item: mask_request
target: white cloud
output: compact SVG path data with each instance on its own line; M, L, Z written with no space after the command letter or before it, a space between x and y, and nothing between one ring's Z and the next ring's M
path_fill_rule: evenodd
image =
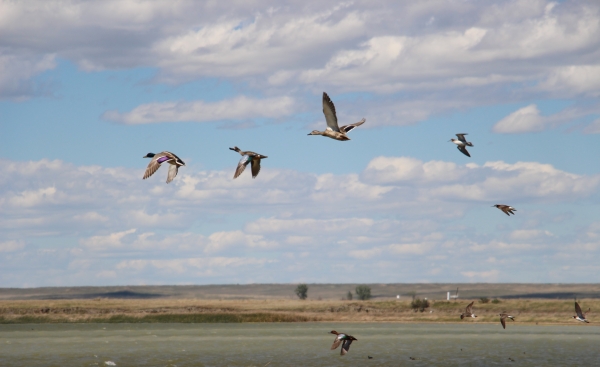
M276 118L291 114L294 109L294 100L289 97L281 97L262 99L250 98L243 96L232 99L209 103L203 101L185 102L175 102L153 103L141 105L129 112L123 113L116 111L108 111L103 114L103 118L126 124L143 124L165 122L179 122L183 121L204 122L227 120L243 120L257 118Z
M493 126L492 131L496 133L515 133L536 132L544 130L545 127L544 122L539 110L535 104L531 104L516 111L499 121Z
M24 249L25 246L25 242L21 240L12 240L8 241L0 242L0 252L13 252L18 251Z
M542 82L540 87L547 90L563 90L569 93L578 94L585 93L597 97L600 93L600 65L573 65L569 66L560 67L551 72L546 80Z
M368 1L325 3L311 0L283 5L274 2L226 4L199 4L193 1L164 2L108 1L49 1L4 2L0 6L0 42L7 46L1 62L0 97L25 97L34 93L30 78L54 67L55 59L69 60L87 71L149 67L159 70L155 82L183 83L202 78L224 79L264 95L285 95L301 106L307 91L322 90L377 93L377 101L358 100L355 109L374 118L367 128L379 125L403 125L420 121L433 114L492 103L511 103L525 95L530 100L549 94L556 98L580 94L590 98L598 89L600 27L597 21L600 10L599 4L543 1L506 1L495 3L398 2L374 5ZM245 119L247 114L260 116L283 115L278 108L263 106L262 112L250 111L235 113L236 109L222 110L214 103L192 102L145 103L128 112L108 111L104 117L129 124L174 121L206 121L212 119ZM514 93L503 93L509 87ZM382 111L381 102L389 108Z
M200 171L191 166L166 190L153 190L158 184L141 180L143 166L136 170L114 167L82 166L47 160L24 162L1 160L0 183L0 256L7 269L0 277L3 284L21 284L15 275L27 270L34 284L73 284L74 279L92 284L117 282L124 277L133 284L158 282L210 282L291 281L301 276L316 282L325 277L331 281L349 281L334 271L347 264L355 278L364 281L385 279L424 280L413 276L420 266L438 270L438 274L428 273L428 280L464 279L457 269L487 281L482 270L463 266L494 257L496 269L506 275L506 255L519 251L520 259L538 259L541 254L558 255L566 252L563 248L582 248L591 253L600 249L598 232L592 217L577 215L580 204L597 201L600 176L576 174L536 162L509 163L501 161L462 165L444 161L423 161L409 157L376 157L371 160L360 174L315 174L264 167L259 180L232 180L230 171ZM489 206L498 202L511 204L518 209L517 215L509 218ZM542 273L558 262L550 255L533 268L520 271ZM381 272L371 273L358 266L364 258L381 265ZM188 262L184 259L217 259L221 260ZM62 238L60 247L53 245L54 238ZM256 262L241 263L234 259L252 259ZM560 215L565 218L559 222L551 220ZM269 272L261 271L261 266L269 266ZM54 276L38 270L49 269ZM480 229L492 226L497 231Z

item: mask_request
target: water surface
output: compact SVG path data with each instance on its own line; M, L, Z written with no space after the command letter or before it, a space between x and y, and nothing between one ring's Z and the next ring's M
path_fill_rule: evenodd
M520 325L516 323L508 323L506 331L498 325L466 323L460 324L394 324L372 323L359 324L325 323L198 324L52 324L0 325L0 366L106 366L112 362L117 366L308 366L518 366L598 365L600 361L600 329L593 325L549 326ZM359 340L352 344L349 354L342 358L337 351L328 350L335 336L327 333L332 329L354 335Z

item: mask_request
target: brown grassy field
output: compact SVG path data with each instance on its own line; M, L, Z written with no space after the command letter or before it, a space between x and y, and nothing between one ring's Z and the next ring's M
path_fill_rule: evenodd
M261 300L268 299L296 299L294 292L296 284L249 284L245 285L207 285L163 286L116 286L94 287L56 287L34 288L0 288L0 300L43 300L108 298L131 299L197 299L212 300L217 299L230 300L253 299ZM418 297L440 300L446 298L446 291L455 292L459 286L461 299L472 299L483 297L508 299L517 298L567 299L580 298L600 298L600 284L560 284L470 283L466 284L406 283L368 284L374 300L393 300L400 294L401 300L412 299L412 292ZM342 300L350 290L353 294L357 284L309 284L308 296L310 300Z
M573 300L523 299L500 300L500 303L481 303L475 299L474 312L479 316L478 319L461 321L459 315L471 300L463 299L456 301L433 301L430 308L422 312L414 312L410 306L410 301L386 300L356 301L330 300L255 299L239 300L167 299L99 299L51 300L0 300L0 323L94 322L185 322L189 323L214 322L304 322L308 321L335 322L435 322L439 323L458 322L499 323L498 313L506 311L516 316L517 323L561 324L579 324L572 317L574 313ZM600 299L584 299L579 301L583 308L600 309ZM594 322L594 313L590 312L589 317Z

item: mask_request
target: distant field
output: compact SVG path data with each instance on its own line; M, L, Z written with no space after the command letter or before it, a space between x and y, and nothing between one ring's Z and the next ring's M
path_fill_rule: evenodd
M108 298L113 299L181 299L216 300L269 299L295 299L295 284L250 284L248 285L209 285L187 286L123 286L101 287L57 287L35 288L0 288L0 300L44 300ZM367 284L371 289L374 300L396 299L397 294L401 296L401 300L412 299L413 291L417 297L438 300L446 299L446 294L449 290L454 294L458 286L460 298L471 299L482 297L509 299L561 299L586 298L600 298L600 284L495 284L491 283L459 284L399 284ZM339 300L345 297L349 290L353 293L357 284L309 284L308 299L319 300Z
M451 290L454 295L457 285L443 284L371 284L373 299L369 301L352 301L342 300L349 291L353 291L357 284L309 284L308 299L301 302L294 294L295 284L255 284L250 285L170 286L78 287L60 288L0 289L0 323L97 322L185 322L189 323L212 322L295 322L318 321L353 322L461 322L458 316L472 299L476 301L474 310L479 318L462 322L498 322L497 314L504 311L514 314L519 322L534 323L578 323L571 318L574 314L573 298L577 297L584 309L598 310L600 306L600 284L459 284L459 300L446 301L446 292ZM416 312L409 307L413 297L428 298L432 306L423 312ZM480 297L497 298L496 303L481 303ZM594 322L593 311L588 317Z
M104 299L85 300L8 300L0 301L0 323L63 323L67 322L106 323L166 323L243 322L305 322L309 321L350 322L498 322L498 313L506 311L514 315L519 323L563 324L579 324L571 318L574 314L574 305L572 300L513 299L485 303L475 300L474 311L479 318L461 321L459 315L471 300L445 301L432 301L430 307L421 312L412 310L409 301L385 300L362 301L277 299L269 300L209 300L187 299ZM600 309L600 299L584 299L579 301L583 308ZM594 313L590 313L589 318L594 322Z

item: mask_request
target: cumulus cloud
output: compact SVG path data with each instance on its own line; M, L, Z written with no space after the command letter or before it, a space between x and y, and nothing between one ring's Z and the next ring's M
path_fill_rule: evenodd
M103 118L109 120L126 124L143 124L165 122L178 122L185 121L202 122L226 120L243 120L257 118L276 118L291 114L294 109L294 100L289 97L281 97L262 99L258 99L242 96L233 99L210 103L201 101L187 102L175 102L153 103L141 105L129 112L123 113L116 111L108 111L103 114Z
M535 104L531 104L512 113L495 124L492 129L494 133L513 133L536 132L544 130L544 123L539 110Z
M372 93L377 99L356 99L351 111L352 116L368 113L372 122L366 128L382 125L404 125L417 122L439 113L495 103L514 103L517 99L595 97L598 89L600 27L597 22L600 6L594 3L508 0L494 3L382 2L374 4L370 1L338 2L305 1L282 4L274 2L226 4L199 4L193 1L155 2L116 1L90 2L72 0L67 2L57 1L6 2L0 5L0 42L6 47L1 58L0 97L22 98L35 93L31 78L53 68L56 59L70 60L86 71L150 67L158 70L153 82L181 83L204 78L224 79L260 95L287 95L262 101L246 97L224 102L163 102L145 103L128 112L106 111L104 118L128 124L180 121L207 121L223 119L245 119L249 116L273 118L289 114L289 104L300 105L316 88L342 92ZM537 131L541 128L533 108L528 115L527 131ZM240 108L226 108L237 103Z
M50 268L54 275L35 271L30 276L38 284L60 284L74 277L91 282L117 282L125 277L135 284L153 282L159 273L165 277L159 282L203 281L293 281L298 275L316 282L325 276L332 281L344 281L334 270L343 266L362 281L388 279L440 280L439 273L460 281L466 278L492 280L479 269L459 266L493 258L502 259L517 251L524 258L538 258L543 252L562 256L564 244L594 252L600 250L597 226L593 224L579 235L582 218L571 216L559 222L547 220L565 212L544 214L556 205L573 205L597 199L600 176L575 174L536 162L509 163L500 161L463 165L442 161L423 161L409 157L376 157L369 162L360 174L314 174L264 167L260 180L232 180L230 172L189 170L165 189L164 182L141 181L142 169L132 171L116 167L78 166L56 160L24 162L0 160L0 257L8 266L0 281L13 285L20 284L16 275L23 269ZM504 201L518 208L518 215L508 218L489 205ZM368 272L359 265L366 259L380 265L377 275ZM413 278L421 263L433 269L426 278ZM66 246L45 245L47 238L65 238ZM491 220L498 221L498 231L479 231ZM305 260L309 258L313 269L325 269L312 273Z
M600 114L600 106L596 103L585 105L578 105L570 106L556 113L546 116L542 116L538 107L534 104L528 105L513 112L493 125L492 131L496 133L507 134L538 132L564 124L576 122L586 117ZM594 121L582 130L586 133L594 132Z

